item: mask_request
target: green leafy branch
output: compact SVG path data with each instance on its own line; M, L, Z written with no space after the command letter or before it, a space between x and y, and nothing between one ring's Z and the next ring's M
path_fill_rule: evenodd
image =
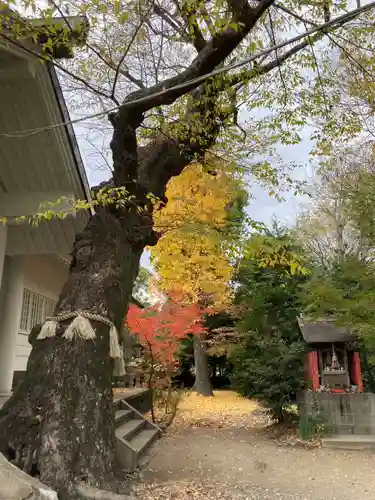
M134 194L130 194L128 190L124 187L104 187L93 193L91 200L73 200L66 196L62 196L56 200L41 203L37 212L29 215L22 215L11 219L18 223L28 223L34 227L39 226L41 222L56 219L64 219L70 215L74 215L79 211L85 210L95 214L95 208L102 207L114 207L117 211L128 207L132 207L136 209L138 213L142 213L145 209L144 203L139 203ZM145 197L153 206L157 205L160 201L154 194L150 193ZM8 223L10 218L6 216L0 216L0 223L4 225Z

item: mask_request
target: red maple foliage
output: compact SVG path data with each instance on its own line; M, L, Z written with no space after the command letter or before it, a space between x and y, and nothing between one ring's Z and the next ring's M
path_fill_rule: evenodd
M152 357L154 362L160 363L167 371L173 370L176 366L180 341L188 334L196 335L207 332L203 324L203 317L204 311L196 304L187 305L175 300L170 299L161 307L158 305L142 309L135 305L130 305L127 316L126 321L131 333L137 335L141 344Z

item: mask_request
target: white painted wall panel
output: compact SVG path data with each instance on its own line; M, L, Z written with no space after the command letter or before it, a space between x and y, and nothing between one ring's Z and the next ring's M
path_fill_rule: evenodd
M30 347L30 345L28 341L28 334L24 333L18 333L17 338L17 345L19 346L26 347Z
M2 224L0 221L0 288L1 286L2 278L4 262L6 253L7 237L7 226Z
M29 255L22 258L23 266L24 288L27 288L56 302L59 296L61 290L68 276L68 266L56 257L49 255ZM31 347L28 341L28 335L24 333L19 332L17 336L15 370L20 371L26 370L28 357L31 351Z
M23 346L17 345L17 355L21 357L28 357L30 353L30 350L28 346ZM18 342L18 339L17 340Z
M24 272L24 287L36 292L56 301L69 274L67 265L56 257L48 255L28 255L23 258Z
M26 371L28 358L30 353L24 356L18 355L17 354L14 366L14 371L20 371L22 372Z
M16 352L15 371L22 371L26 370L27 362L29 356L31 351L31 346L28 342L28 334L18 333L17 338Z

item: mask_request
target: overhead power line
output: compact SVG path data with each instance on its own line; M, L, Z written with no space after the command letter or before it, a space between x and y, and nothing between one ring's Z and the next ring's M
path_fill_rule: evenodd
M237 69L255 61L259 58L267 55L272 52L276 51L312 35L319 32L338 25L338 27L356 17L360 14L375 8L375 0L373 2L353 10L327 22L317 25L306 31L294 37L257 52L250 56L236 63L222 67L200 76L182 83L131 101L126 102L103 111L91 114L68 121L58 123L48 126L26 130L22 130L6 133L0 133L0 137L13 138L20 138L38 134L47 131L70 124L75 124L103 116L116 111L121 108L128 108L138 104L146 104L156 98L161 97L177 90L191 89L192 84L196 86L204 82L208 79L228 72Z

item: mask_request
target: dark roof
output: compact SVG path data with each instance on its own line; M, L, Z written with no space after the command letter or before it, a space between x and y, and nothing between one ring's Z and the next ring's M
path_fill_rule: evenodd
M326 319L310 321L306 320L303 318L298 318L298 321L301 332L304 339L308 344L321 343L346 342L353 341L357 338L347 327L340 327L336 326L333 319Z
M0 27L7 33L9 41L14 44L20 46L25 42L30 42L41 46L56 59L73 58L73 46L81 46L85 44L88 36L90 26L86 16L55 17L40 19L33 19L22 17L16 10L7 7L5 8L0 8ZM25 45L24 50L31 52ZM50 44L51 39L54 41Z
M69 114L67 106L56 71L53 65L47 64L48 71L52 84L55 95L61 114L62 121L65 123L65 128L71 150L81 183L83 194L90 203L92 200L90 188L83 162ZM93 210L91 209L91 214L93 215Z

